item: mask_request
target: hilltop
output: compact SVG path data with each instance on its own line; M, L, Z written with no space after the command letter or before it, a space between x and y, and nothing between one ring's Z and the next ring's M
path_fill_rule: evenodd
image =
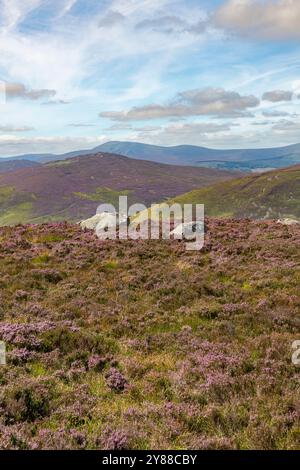
M19 223L32 222L36 223L54 220L63 220L76 221L92 216L100 203L110 203L117 205L119 195L127 195L129 203L142 203L146 205L164 200L190 190L234 177L235 173L212 169L175 166L131 159L124 156L102 153L82 157L76 157L0 175L0 225L7 225Z

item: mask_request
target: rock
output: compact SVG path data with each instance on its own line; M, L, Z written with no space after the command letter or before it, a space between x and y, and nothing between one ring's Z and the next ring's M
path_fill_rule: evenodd
M110 227L108 226L113 226L115 219L116 216L117 218L117 224L119 225L125 223L127 223L127 215L125 214L117 214L109 212L103 212L98 214L97 214L90 218L82 221L80 223L81 228L83 229L87 229L96 230L97 227L100 230L105 230L103 229Z
M174 237L179 238L188 239L192 239L195 237L195 233L202 233L204 229L204 223L200 221L192 222L179 224L171 233Z
M295 225L299 225L300 223L299 221L295 219L285 218L283 219L279 219L278 218L277 223L284 225L290 226Z
M103 213L101 214L97 214L90 218L82 221L80 223L81 228L84 229L88 229L95 230L97 225L103 218Z

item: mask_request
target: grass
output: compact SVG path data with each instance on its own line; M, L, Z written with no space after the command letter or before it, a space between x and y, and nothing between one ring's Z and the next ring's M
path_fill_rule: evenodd
M118 205L119 200L119 196L125 196L129 195L131 191L127 190L117 191L110 188L101 188L101 187L96 189L93 193L88 193L76 192L73 194L81 199L98 202L101 202L109 204Z
M26 222L30 216L31 212L32 212L33 204L32 202L22 202L11 207L5 211L0 216L0 226L10 225L14 225L19 223Z
M59 160L54 162L50 162L46 164L45 165L45 166L52 167L56 167L67 166L73 163L71 159L67 160Z
M15 191L14 187L8 186L2 186L4 187L0 187L0 204L4 204L6 201L10 200Z

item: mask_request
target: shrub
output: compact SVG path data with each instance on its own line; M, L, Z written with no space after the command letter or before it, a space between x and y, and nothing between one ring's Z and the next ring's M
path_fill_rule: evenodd
M105 376L107 385L110 389L115 391L120 392L124 390L127 384L127 381L123 375L118 369L114 368L110 368Z
M5 394L3 406L5 419L7 423L23 422L24 421L32 422L39 418L41 418L49 415L51 410L51 401L53 397L53 385L49 382L28 381L23 384L15 388L7 390Z

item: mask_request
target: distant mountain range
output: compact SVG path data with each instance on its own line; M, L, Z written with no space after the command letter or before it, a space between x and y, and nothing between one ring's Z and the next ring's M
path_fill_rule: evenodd
M300 163L300 144L293 145L279 148L253 149L235 150L237 149L219 150L202 147L186 145L171 147L163 147L131 142L109 142L98 147L101 151L117 153L134 158L149 160L164 163L182 165L200 166L231 170L252 171L286 167Z
M129 203L143 203L147 206L155 202L160 202L196 188L207 186L217 182L232 179L236 173L213 169L176 166L132 159L124 156L104 153L99 153L83 157L75 157L15 171L0 175L0 225L12 225L18 223L53 221L63 220L76 221L92 216L96 211L98 204L107 203L117 204L119 195L128 195Z
M76 157L88 155L94 153L103 152L123 155L131 158L173 165L198 166L230 170L237 170L245 172L267 170L286 167L300 163L300 144L277 148L253 149L243 149L239 150L235 149L221 150L195 146L185 145L170 147L157 146L131 142L114 142L112 141L98 146L91 150L80 150L58 155L50 154L27 154L14 157L5 158L5 161L14 161L25 160L37 163L45 163L58 160L63 160Z
M241 178L216 184L208 188L203 188L189 192L177 197L169 202L176 202L181 204L196 203L205 205L205 212L207 216L261 219L293 218L300 220L300 164L289 168L278 170L257 175L251 175Z

